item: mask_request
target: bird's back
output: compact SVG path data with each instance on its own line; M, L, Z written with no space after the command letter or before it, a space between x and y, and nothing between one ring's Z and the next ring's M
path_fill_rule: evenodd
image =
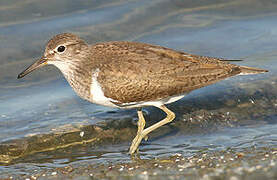
M101 85L105 96L121 103L152 101L178 95L185 94L191 91L214 83L220 80L242 73L240 66L230 64L220 59L202 56L193 55L158 46L135 42L110 42L106 43L100 43L91 47L93 56L92 57L92 61L97 62L95 67L100 71L97 76L97 80Z

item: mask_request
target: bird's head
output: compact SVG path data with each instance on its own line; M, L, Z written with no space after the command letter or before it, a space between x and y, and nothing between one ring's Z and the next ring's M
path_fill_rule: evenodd
M36 61L25 70L18 75L18 78L21 78L33 71L43 66L48 64L52 64L59 68L61 71L66 70L67 67L68 69L68 64L74 64L74 61L76 61L81 58L76 58L83 50L87 49L88 45L81 39L77 36L73 34L69 33L63 33L55 36L47 43L44 54L40 59Z

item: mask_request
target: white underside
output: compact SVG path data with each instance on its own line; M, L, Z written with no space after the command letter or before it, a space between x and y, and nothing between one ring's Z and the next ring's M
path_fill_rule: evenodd
M98 72L99 74L99 69L97 69L94 73L93 71L92 80L92 81L90 89L91 96L91 100L93 103L102 105L112 107L118 107L118 106L112 103L113 100L110 98L105 97L105 96L100 85L97 80ZM116 102L115 99L114 102Z
M131 108L147 106L154 106L159 107L163 105L164 104L168 104L176 101L184 97L185 95L184 93L183 95L173 96L163 99L155 101L140 102L136 102L124 103L119 106L119 107L124 108Z

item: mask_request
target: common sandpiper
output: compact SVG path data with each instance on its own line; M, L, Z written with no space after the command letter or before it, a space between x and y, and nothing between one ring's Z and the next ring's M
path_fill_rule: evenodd
M136 42L119 41L115 42L107 42L89 45L79 37L70 33L65 33L54 36L47 44L43 56L17 76L21 78L36 69L48 64L54 64L62 73L76 93L82 98L90 102L106 106L121 108L137 108L137 112L139 119L137 123L138 127L137 134L130 147L129 152L131 155L137 150L140 143L152 131L170 122L175 118L175 114L164 105L177 101L193 90L210 85L229 77L237 75L255 74L267 72L267 70L231 64L225 59L194 55L159 46ZM145 128L145 120L141 109L146 106L154 106L164 111L167 115L164 119L149 127Z

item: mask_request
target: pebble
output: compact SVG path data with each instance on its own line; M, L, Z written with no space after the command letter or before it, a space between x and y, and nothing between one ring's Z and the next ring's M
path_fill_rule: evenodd
M123 171L124 170L124 166L121 166L119 170L119 171Z
M84 131L81 131L80 133L80 137L83 137L84 135Z
M255 102L251 99L248 100L253 104L255 104Z
M239 179L235 176L232 176L231 178L230 176L230 180L237 180Z

